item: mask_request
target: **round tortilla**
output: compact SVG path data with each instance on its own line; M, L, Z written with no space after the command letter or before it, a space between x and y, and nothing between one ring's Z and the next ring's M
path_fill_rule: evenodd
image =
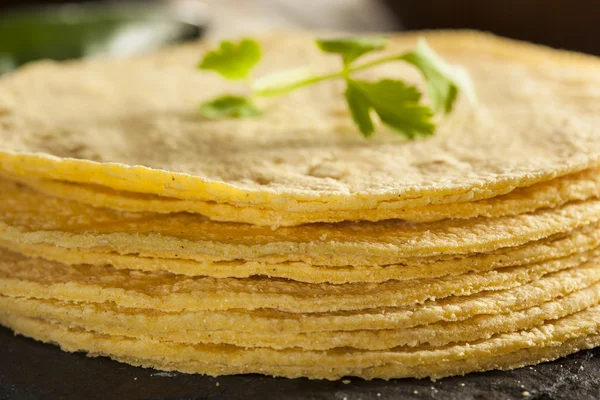
M282 261L299 261L321 265L367 265L375 260L381 264L395 264L408 257L423 257L479 253L520 245L595 224L600 220L600 199L568 203L562 207L513 216L462 220L449 220L418 224L395 220L372 222L346 222L335 224L314 224L276 229L252 225L211 221L203 216L185 213L162 215L151 213L130 213L95 207L47 196L8 180L0 180L0 240L32 244L52 244L60 247L86 249L103 248L121 254L132 254L163 258L179 258L215 261L250 260L274 257Z
M129 338L96 333L11 314L0 314L0 323L23 335L42 341L59 344L63 350L72 352L84 351L93 356L106 356L135 365L192 373L200 373L214 376L245 373L256 373L293 378L302 377L317 379L339 379L345 376L356 376L368 379L377 378L429 377L436 378L492 369L508 369L549 360L600 344L600 307L596 306L555 321L547 322L529 330L501 334L472 343L461 343L438 347L423 346L407 348L402 347L379 351L359 350L342 348L325 351L309 351L298 349L279 350L263 348L246 349L230 345L184 344L155 340L147 338Z
M258 329L241 331L234 329L205 330L204 324L193 324L193 319L185 312L173 315L139 309L122 308L110 303L93 304L6 297L0 295L0 306L4 312L32 318L42 319L65 326L70 326L113 336L135 337L147 337L162 341L182 343L228 344L246 348L263 347L278 349L295 348L310 350L326 350L339 347L346 347L367 350L383 350L403 346L415 346L425 344L433 346L443 346L453 342L462 342L486 339L495 334L530 329L549 320L558 319L596 305L600 302L600 282L591 286L535 306L520 310L516 308L507 313L494 313L493 307L483 313L463 320L464 313L451 322L430 322L412 327L403 327L401 319L394 328L373 330L336 330L336 325L330 325L328 332L289 332L282 330L276 334ZM536 304L531 300L527 305ZM419 316L419 309L414 313Z
M293 212L241 206L198 200L184 200L160 196L112 190L98 185L80 184L44 179L26 179L11 177L42 193L95 206L133 212L150 212L162 214L185 212L201 214L214 221L239 222L271 227L294 226L315 222L374 221L397 219L414 222L432 222L450 218L457 219L509 216L532 212L544 208L555 208L572 201L580 201L600 197L600 169L592 168L579 173L572 174L530 186L516 189L506 194L483 200L445 204L436 204L413 208L398 208L398 202L386 202L378 204L378 208L367 210L359 210L308 212Z
M373 309L384 307L401 307L454 296L467 296L486 291L495 291L517 288L530 283L535 286L541 278L548 274L555 273L565 275L568 283L571 278L570 268L580 268L590 280L600 273L596 270L595 259L598 253L593 251L543 263L440 278L402 281L389 281L377 284L359 283L338 285L324 284L311 284L268 278L228 279L216 279L205 277L188 277L162 273L120 270L107 266L99 267L82 265L68 266L48 261L32 259L0 249L0 295L69 301L98 302L114 302L118 305L133 308L147 308L173 312L243 309L254 310L269 308L296 314ZM551 292L550 288L536 292L540 298Z
M108 248L94 248L84 249L59 247L49 244L28 244L14 241L15 237L0 241L0 246L30 257L37 257L70 265L85 264L99 266L110 265L118 269L138 270L153 272L168 272L181 275L194 276L206 276L216 278L248 278L254 276L264 276L274 278L281 278L310 283L329 283L338 284L363 282L370 283L378 283L390 280L407 280L439 277L464 274L471 272L483 272L501 268L539 263L593 250L600 245L600 228L598 224L592 224L565 234L556 235L519 246L499 249L491 252L470 254L464 257L450 256L415 257L397 260L398 264L384 265L353 265L339 266L315 265L305 262L283 262L267 259L248 261L241 260L220 262L177 258L146 257L132 254L118 254ZM375 258L370 262L378 262Z
M418 36L425 36L432 47L448 61L466 68L474 81L480 102L474 110L462 100L433 137L409 142L381 127L371 140L362 138L350 121L343 98L343 82L325 82L276 99L264 100L266 112L262 118L206 120L198 115L197 104L212 97L241 89L212 73L197 71L195 64L211 44L189 44L126 60L103 60L65 63L43 62L32 64L0 80L0 170L18 175L103 185L108 188L187 199L212 201L240 206L251 205L294 212L375 209L383 202L396 202L398 207L470 201L497 196L522 187L598 166L600 151L600 104L595 100L600 86L600 64L597 59L471 32L434 32L394 35L388 50L395 53L414 48ZM264 58L255 75L259 75L307 64L313 69L331 71L339 58L319 52L309 34L279 34L262 38ZM400 63L390 63L365 72L365 78L390 77L422 84L417 71Z

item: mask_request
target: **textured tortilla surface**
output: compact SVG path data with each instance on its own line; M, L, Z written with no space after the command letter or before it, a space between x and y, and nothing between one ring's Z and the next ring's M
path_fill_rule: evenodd
M114 269L110 267L71 266L26 257L0 249L0 295L69 301L112 302L125 307L154 309L171 312L243 309L248 310L273 309L294 314L301 317L306 313L338 312L408 306L408 313L412 315L411 307L416 304L448 298L448 301L463 301L468 296L477 294L505 296L503 290L514 289L523 294L520 301L525 302L525 297L534 295L538 299L554 295L564 280L567 288L573 282L588 282L600 273L595 264L596 252L585 253L543 263L470 274L431 279L386 282L377 284L359 283L338 285L324 284L313 284L265 278L231 279L218 279L203 277L194 278L164 273L154 273ZM559 282L534 290L535 285L548 285L542 278L547 275L552 278L549 282ZM468 307L463 305L463 310L468 312Z
M70 265L87 264L99 266L110 265L118 269L164 272L190 276L206 276L216 278L248 278L254 276L263 276L288 279L310 283L332 283L337 284L363 282L377 283L392 280L407 280L458 275L470 272L483 272L495 269L543 262L593 250L600 244L600 230L596 223L566 234L557 235L515 247L504 248L486 253L477 253L465 257L449 256L415 257L398 260L399 264L383 265L353 265L339 266L315 265L304 262L277 262L277 260L233 261L215 262L207 260L195 260L145 257L131 254L118 254L105 248L80 249L74 248L66 248L45 244L26 244L9 240L0 240L0 246L31 257L37 257Z
M293 212L263 208L234 206L230 204L210 202L199 200L184 200L140 193L118 191L97 185L77 184L54 180L13 178L45 194L84 203L97 207L105 207L124 211L139 212L152 212L164 214L179 212L189 212L203 215L214 221L239 222L272 227L293 226L316 222L367 221L376 221L390 219L398 219L416 222L432 222L450 218L457 219L465 219L483 216L494 217L516 215L535 211L539 209L558 207L570 201L585 200L598 197L600 193L600 172L597 167L523 188L518 188L507 194L477 201L446 204L436 204L414 208L398 208L399 203L392 202L380 203L376 209L361 210L306 212Z
M462 97L454 113L444 120L433 138L408 142L381 127L371 141L361 137L353 126L343 101L343 82L334 80L264 102L268 111L263 118L207 120L198 115L197 104L224 92L241 90L214 74L198 72L194 67L204 51L213 44L199 43L185 45L126 60L99 60L63 63L37 62L0 79L0 168L5 172L25 176L96 184L119 190L240 205L269 205L271 209L299 212L373 209L383 202L399 202L398 207L461 202L493 197L515 189L598 166L600 149L597 127L600 121L600 104L594 100L600 87L600 63L596 58L544 48L474 32L434 32L391 36L390 53L413 49L419 36L425 36L432 47L450 62L464 67L473 78L480 102L474 109ZM264 59L255 76L307 64L316 71L330 71L338 58L323 54L314 46L312 34L283 34L263 37ZM364 78L395 77L422 84L417 71L400 63L390 63L364 73Z
M342 348L320 351L293 349L278 350L265 348L244 348L228 345L184 344L145 338L131 338L96 333L74 328L68 328L41 320L10 314L0 314L0 322L21 334L47 342L57 343L66 351L85 351L94 356L107 356L136 365L212 375L220 375L252 372L285 377L304 377L326 379L338 379L344 376L357 376L365 378L440 377L490 369L512 368L553 359L600 343L600 308L596 306L560 319L545 323L532 329L496 335L473 343L459 343L439 347L423 346L376 351Z
M402 346L415 346L423 344L441 346L454 342L474 341L488 338L495 334L533 328L549 320L558 319L596 305L600 302L600 283L595 283L586 288L529 308L503 313L495 313L490 309L485 309L485 302L480 299L481 313L467 319L448 322L430 322L412 327L402 327L401 319L392 329L354 330L336 330L336 325L330 325L326 335L322 331L297 333L283 330L275 334L258 329L241 331L235 325L229 329L208 330L184 312L179 314L172 314L140 309L129 309L116 306L111 303L73 303L50 300L15 298L0 296L0 307L6 312L33 318L45 319L66 326L71 326L116 336L137 337L147 337L171 342L186 343L230 344L242 347L265 347L277 349L298 348L313 350L325 350L338 347L349 347L367 350L382 350Z
M167 258L186 258L217 261L273 257L287 261L301 261L324 265L331 263L339 265L361 264L361 260L379 259L382 264L392 264L407 257L423 257L447 254L466 254L491 251L501 248L516 246L594 224L600 220L600 199L569 203L559 208L506 217L451 220L418 224L396 220L373 222L344 222L336 224L314 224L276 229L244 224L216 222L199 215L184 213L163 215L152 213L130 213L95 207L44 195L9 180L0 180L0 189L4 194L0 199L0 240L15 241L25 244L51 244L62 247L86 249L101 247L122 254L136 254Z

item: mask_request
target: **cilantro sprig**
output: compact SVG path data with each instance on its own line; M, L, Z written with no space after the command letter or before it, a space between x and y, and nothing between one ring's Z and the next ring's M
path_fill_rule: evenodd
M470 79L464 71L446 63L428 46L425 40L420 40L415 49L405 53L384 57L360 64L358 60L366 54L386 49L387 42L384 38L367 37L363 38L320 39L315 44L324 52L342 56L343 68L337 72L319 75L304 69L296 69L267 76L253 82L249 81L250 74L261 58L260 44L255 40L247 38L237 43L229 41L221 42L218 48L205 54L197 68L215 71L227 79L248 81L252 94L248 96L225 94L201 105L200 112L208 118L237 117L251 117L260 115L262 111L255 105L256 98L279 96L304 87L332 79L342 79L346 82L345 98L351 117L363 135L369 138L375 131L373 114L377 115L380 121L397 133L409 139L433 134L436 127L434 118L437 113L447 114L451 112L460 90L464 93L472 104L476 99ZM379 65L397 61L406 62L417 68L425 80L429 102L425 103L418 88L400 80L384 79L375 82L355 79L353 73Z

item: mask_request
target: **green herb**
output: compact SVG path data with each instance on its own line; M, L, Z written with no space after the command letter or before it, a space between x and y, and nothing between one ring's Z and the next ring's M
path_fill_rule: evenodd
M428 46L424 40L420 40L415 50L399 57L399 59L407 62L413 65L420 70L428 87L428 93L434 111L437 112L441 109L446 113L450 112L458 94L459 89L462 89L465 94L473 104L475 100L474 93L469 77L463 70L451 67L447 64Z
M214 119L222 117L249 117L261 115L261 112L250 99L245 97L232 95L225 95L204 103L200 107L201 113L207 117Z
M358 126L363 135L367 137L373 134L374 128L371 119L371 110L374 110L384 124L408 138L413 138L417 136L425 136L433 134L435 127L431 120L433 114L430 108L420 103L421 93L413 86L408 86L404 82L386 79L375 82L360 81L349 79L346 94L347 102L354 121Z
M243 39L238 43L234 43L230 41L225 41L221 42L218 49L208 52L198 66L198 68L208 70L214 70L226 78L234 80L246 79L250 71L261 59L261 53L260 44L256 41L252 39Z
M434 114L439 112L450 113L460 91L464 92L470 102L475 102L475 96L469 77L464 71L446 64L422 39L413 51L393 56L388 56L357 65L356 61L365 54L383 50L388 43L382 38L364 38L348 38L316 41L317 46L324 52L337 54L342 57L343 67L340 71L328 74L315 74L306 69L297 69L267 76L251 83L252 95L248 97L226 95L202 104L200 112L208 118L233 117L252 117L262 113L254 104L255 97L279 96L300 88L331 79L343 79L346 83L345 97L352 119L365 137L371 136L376 129L371 117L375 113L383 123L399 134L409 139L433 134L435 130ZM212 70L230 79L247 79L252 69L260 61L260 46L255 40L245 39L238 43L222 42L218 50L208 52L198 68ZM353 79L352 73L382 64L396 61L407 62L418 69L426 82L430 106L422 102L422 94L417 88L399 80L383 79L375 82Z
M321 50L325 52L338 54L342 56L345 65L348 65L363 55L370 52L384 49L388 43L384 38L374 37L369 37L367 38L351 38L329 39L320 39L316 40L316 44Z

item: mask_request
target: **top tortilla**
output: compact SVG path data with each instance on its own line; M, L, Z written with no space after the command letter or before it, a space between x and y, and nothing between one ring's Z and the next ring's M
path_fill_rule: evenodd
M596 58L553 50L472 32L424 33L431 46L450 62L466 67L474 81L481 104L472 110L462 98L455 112L443 121L434 137L408 142L380 127L373 139L363 139L351 122L343 101L343 84L338 81L325 83L265 102L266 113L261 118L208 121L199 116L196 107L202 101L227 92L244 90L209 72L194 69L207 46L202 43L180 46L132 59L60 63L38 62L0 79L0 169L13 174L102 185L113 189L292 211L311 211L371 209L381 202L407 202L413 207L434 203L450 203L489 198L522 187L598 165L600 150L600 101L600 63ZM264 58L255 76L308 64L319 70L338 69L339 58L319 53L310 34L279 34L262 38ZM369 73L422 83L415 70L396 62ZM414 48L416 35L396 35L389 50L395 52Z

